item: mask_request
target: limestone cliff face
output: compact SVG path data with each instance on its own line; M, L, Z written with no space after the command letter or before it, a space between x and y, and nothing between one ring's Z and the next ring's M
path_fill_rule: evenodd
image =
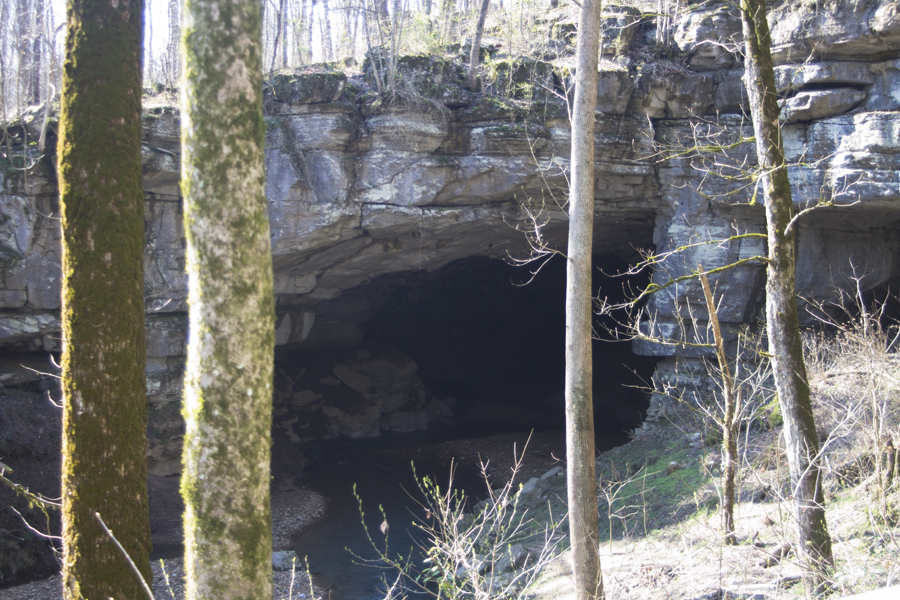
M326 71L274 76L267 90L267 181L278 308L277 342L350 348L362 338L357 324L373 310L366 299L342 302L346 292L390 272L433 271L459 258L525 256L528 213L539 214L545 243L563 250L566 236L565 196L570 134L564 99L568 76L564 70L534 59L496 59L489 63L482 96L463 90L461 65L440 59L408 56L401 61L402 91L392 102L366 92L365 81ZM606 60L598 82L595 227L595 251L633 258L637 247L666 251L705 240L764 230L764 215L752 185L725 178L755 160L751 143L735 143L752 133L744 109L739 18L725 6L704 2L682 18L675 32L674 60L647 61L656 25L618 8L607 19L616 60ZM866 290L900 276L900 164L900 5L894 0L837 0L816 11L785 1L770 15L778 80L783 93L784 136L798 210L821 200L853 206L818 209L801 218L798 287L805 298L827 302L857 274ZM21 365L47 370L44 353L59 351L59 223L52 158L20 157L30 168L23 172L7 166L0 173L0 385L15 385L36 377ZM178 187L179 127L177 110L157 107L146 111L144 147L147 242L145 258L149 391L153 412L151 454L160 461L178 452L178 403L187 323L182 218ZM714 283L727 299L719 319L734 326L758 317L764 281L763 267L748 264L718 276ZM765 252L762 240L747 240L694 247L665 261L654 277L660 282L702 266L711 269ZM689 305L703 318L699 285L688 283L658 293L649 303L660 330L671 333ZM728 146L727 154L714 162L682 149L696 144ZM39 124L23 122L9 129L25 145ZM673 348L638 343L636 353L673 357Z

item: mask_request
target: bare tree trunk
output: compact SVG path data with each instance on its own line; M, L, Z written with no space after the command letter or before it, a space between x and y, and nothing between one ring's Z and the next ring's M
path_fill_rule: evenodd
M184 520L186 600L272 600L270 480L271 408L274 343L274 294L264 166L264 124L262 112L262 72L263 52L259 0L187 0L184 17L185 53L182 131L182 177L190 315L190 328L183 411L186 424L181 489L185 504Z
M29 73L29 80L28 85L30 92L29 104L34 105L40 104L42 97L42 83L44 79L45 59L44 55L45 43L45 16L46 6L44 0L34 0L34 18L32 23L31 40L32 52L31 50L32 64Z
M734 384L726 353L713 294L706 274L701 264L697 266L699 271L715 342L716 354L723 383L724 413L721 424L723 432L723 488L722 515L725 545L736 545L734 519L735 484L737 463L736 416L737 411Z
M308 62L310 65L313 61L313 48L314 26L314 20L316 0L309 0L309 8L307 36L307 44Z
M322 40L324 59L326 61L331 61L333 57L332 35L328 0L321 0L322 4L322 8L324 25L324 31L322 35L323 39Z
M485 22L491 0L482 0L482 4L477 25L470 55L470 67L466 85L467 88L474 89L476 78L476 72L479 64L481 44Z
M276 13L275 32L275 36L273 44L272 58L269 71L273 72L275 69L282 32L282 24L284 11L285 1L281 0L278 5Z
M166 70L167 78L167 82L170 86L174 86L177 82L180 76L180 58L179 54L181 26L181 2L178 0L168 0L169 37L166 52L166 58L167 66Z
M62 480L63 594L67 600L144 597L142 582L96 519L98 514L116 536L147 582L152 577L148 558L151 547L147 493L146 448L147 401L146 397L143 264L144 230L141 155L141 73L142 1L99 2L86 1L68 3L65 70L61 98L59 163L62 228L63 429Z
M27 0L17 0L18 46L18 54L19 60L17 98L19 106L26 107L32 104L33 94L30 86L31 80L31 72L34 63L33 56L33 46L30 39L32 23L30 7Z
M346 0L345 14L346 18L345 24L346 38L344 52L352 57L355 56L356 46L356 39L359 27L359 14L353 4L352 0Z
M796 245L791 192L778 119L779 115L765 0L742 0L741 9L745 42L745 79L754 125L758 162L766 206L769 259L767 270L766 298L767 330L774 377L784 421L784 432L797 514L799 552L804 562L804 583L808 595L817 596L828 590L830 573L834 565L830 538L826 522L819 462L819 448L813 415L798 320L795 283Z
M599 27L601 4L600 0L583 0L577 40L575 97L572 112L571 177L569 199L569 222L566 301L566 362L565 385L569 525L576 600L595 600L603 597L603 585L600 567L595 462L595 447L592 394L592 348L591 274L594 194L594 133L597 90Z
M282 69L288 69L290 65L290 52L289 41L291 13L291 4L289 0L282 0L282 10L283 14L282 19Z
M453 18L453 11L455 4L454 0L443 0L442 4L443 20L444 20L441 34L442 41L450 40Z

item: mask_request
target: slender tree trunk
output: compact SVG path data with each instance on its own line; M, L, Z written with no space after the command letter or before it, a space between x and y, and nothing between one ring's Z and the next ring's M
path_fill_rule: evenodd
M141 156L141 63L142 3L138 0L70 0L61 104L59 163L62 228L63 427L62 474L63 585L65 599L140 598L144 593L141 582L96 519L98 513L134 561L145 580L152 578L148 557L151 548L147 497L146 442L147 403L146 399L143 266L144 232Z
M20 107L26 107L30 105L33 97L30 87L31 79L30 75L33 63L33 46L30 41L30 35L32 23L31 12L28 0L17 0L16 12L17 18L17 40L19 64L18 69L17 101Z
M308 0L299 0L299 16L295 28L295 43L298 49L298 59L300 64L307 64L310 62L307 56L307 50L304 41L306 40L307 6Z
M284 6L284 1L282 0L279 4L276 12L275 35L273 46L272 57L269 72L276 70L275 69L281 37Z
M332 41L332 34L330 17L330 13L327 0L322 0L322 6L324 29L322 42L324 58L325 61L332 61L334 56Z
M597 89L599 24L601 5L600 0L583 0L577 41L575 98L572 110L571 129L572 133L566 302L566 362L565 385L569 527L573 559L574 582L577 600L595 600L603 597L603 587L599 556L599 539L595 463L595 447L592 390L592 349L591 272L594 194L594 132Z
M314 26L314 20L316 0L309 0L309 7L307 37L307 46L308 62L310 65L313 61L313 48Z
M466 85L467 88L474 89L476 81L476 74L479 63L481 43L485 22L491 0L482 0L481 8L470 55L470 67Z
M715 342L716 353L723 384L724 412L722 419L723 441L723 501L721 506L725 545L736 545L734 521L735 483L737 464L737 445L736 436L737 430L735 420L737 411L734 384L726 353L715 302L707 276L701 264L697 266L699 271Z
M180 75L180 62L179 51L181 24L181 2L178 0L168 0L169 37L166 51L167 75L167 82L174 87Z
M283 14L282 19L282 68L286 70L290 65L290 50L289 43L291 12L291 4L289 0L282 0L282 10Z
M40 104L42 97L42 83L44 79L45 59L44 55L45 43L45 16L46 6L44 0L34 0L34 17L32 25L31 50L32 63L29 72L29 80L28 85L30 92L28 103L32 105Z
M353 4L352 0L346 0L345 17L345 24L346 38L344 52L351 57L355 57L356 41L357 33L359 26L359 15L356 8Z
M804 582L808 594L815 596L826 591L833 562L831 541L826 522L819 464L819 447L812 410L797 313L795 278L795 228L789 225L793 217L792 197L778 121L779 116L765 0L742 0L741 9L745 42L745 79L754 125L760 177L765 197L769 256L766 291L767 332L775 382L783 415L787 454L797 513L799 552L804 562Z
M268 212L265 194L261 19L259 0L187 0L184 17L185 52L182 130L182 190L185 200L186 251L189 291L190 326L183 412L186 424L181 489L185 504L184 520L186 599L191 600L272 600L270 481L271 407L274 336L274 301Z

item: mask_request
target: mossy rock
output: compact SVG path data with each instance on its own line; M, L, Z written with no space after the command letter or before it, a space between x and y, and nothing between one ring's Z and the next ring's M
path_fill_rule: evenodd
M307 104L336 102L342 93L347 82L347 77L344 73L322 69L290 74L277 74L272 76L267 85L267 91L275 101L290 104Z
M487 91L500 96L530 101L553 95L553 91L561 88L560 80L555 67L551 63L527 58L506 58L486 63L485 87Z
M436 55L424 54L422 55L406 55L397 57L396 66L396 79L393 88L407 93L414 93L428 98L437 99L444 97L447 93L461 88L465 80L465 72L461 64ZM376 48L367 53L363 66L366 81L371 87L376 87L376 74L380 75L382 81L385 81L389 59L388 51Z
M459 114L459 118L463 121L476 121L514 118L521 115L524 111L515 103L501 97L491 96L482 96L468 108L463 111Z

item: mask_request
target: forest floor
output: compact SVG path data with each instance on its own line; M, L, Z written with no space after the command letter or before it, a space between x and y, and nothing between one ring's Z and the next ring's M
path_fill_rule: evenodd
M600 453L597 460L602 566L607 597L619 599L778 600L802 597L801 568L796 553L787 549L794 536L793 502L789 497L789 481L779 433L758 423L744 430L741 439L742 468L738 483L738 502L735 506L737 546L723 545L719 513L719 449L717 432L696 411L681 407L637 435L629 443ZM817 415L827 430L825 481L828 523L834 543L835 564L835 598L900 583L900 489L896 482L883 493L873 456L862 435L850 436L826 415ZM517 508L541 525L558 522L565 506L565 438L561 430L528 436L515 434L382 451L410 459L428 458L487 464L492 488L499 488L515 473L514 490L534 477L539 483L531 492L521 494ZM327 512L327 499L289 481L274 481L272 499L275 550L290 549L290 539ZM524 597L540 600L561 600L573 597L570 563L564 538L543 569L540 579ZM329 599L329 591L315 585L311 594L307 574L300 572L275 572L274 599ZM168 558L154 563L154 590L157 599L183 599L182 559ZM54 600L62 597L59 575L51 578L0 590L0 600ZM157 543L178 542L178 533L156 518ZM161 506L156 514L180 515L175 506ZM157 499L178 489L170 477L168 492L156 490ZM559 472L542 480L538 478L560 465ZM516 455L522 460L516 472Z

